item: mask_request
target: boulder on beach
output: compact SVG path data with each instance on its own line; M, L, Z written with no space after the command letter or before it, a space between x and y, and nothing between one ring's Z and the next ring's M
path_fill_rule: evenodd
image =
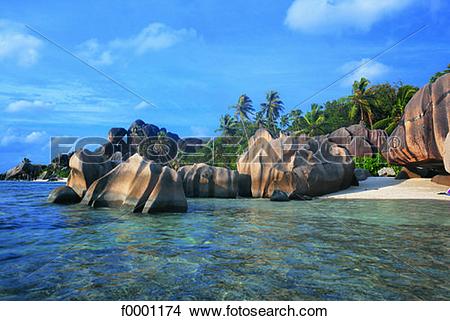
M445 141L449 132L450 114L450 74L446 74L437 79L434 83L428 84L421 88L411 99L406 106L404 113L400 122L389 138L388 147L385 153L385 158L390 162L405 166L411 167L415 165L432 169L444 174L444 157L446 146Z
M252 196L258 198L270 198L276 189L288 194L291 199L296 197L301 199L303 195L316 196L334 192L349 187L353 180L354 164L346 149L328 141L326 137L316 138L311 138L304 136L284 136L274 139L266 129L259 129L249 140L249 148L238 160L238 171L240 175L248 175L251 179L251 188Z
M88 189L81 203L94 207L114 207L129 206L133 208L133 212L142 213L167 212L167 211L178 212L185 212L187 209L187 202L184 194L182 182L177 172L166 166L162 166L152 161L146 161L142 156L135 154L126 161L120 164L108 173L95 181Z
M359 181L363 181L367 179L368 177L372 176L370 172L366 169L362 168L355 168L354 172L355 178Z
M183 188L187 197L200 197L223 198L235 198L238 194L238 189L239 175L237 171L225 168L212 166L202 163L181 167L178 172L183 182Z
M67 183L66 185L70 187L82 198L87 190L93 182L107 173L113 168L116 163L111 160L111 155L105 154L99 154L91 152L88 150L84 149L78 151L71 157L69 162L70 172Z
M50 193L48 197L48 201L52 203L63 204L75 204L80 202L81 200L80 196L71 188L68 186L62 186L55 189Z
M438 184L450 187L450 175L436 175L430 180L433 182L437 184Z
M422 177L421 175L417 173L412 171L406 167L402 167L400 171L396 176L395 179L407 179L416 178L420 178Z

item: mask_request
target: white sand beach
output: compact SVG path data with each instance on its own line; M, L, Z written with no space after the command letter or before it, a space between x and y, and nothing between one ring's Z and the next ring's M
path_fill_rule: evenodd
M445 200L450 201L450 196L444 195L440 195L437 193L447 191L449 187L431 182L432 179L418 178L403 180L397 180L393 178L381 177L369 177L367 180L359 182L360 186L353 186L347 189L334 193L323 196L321 198L342 199L424 199Z

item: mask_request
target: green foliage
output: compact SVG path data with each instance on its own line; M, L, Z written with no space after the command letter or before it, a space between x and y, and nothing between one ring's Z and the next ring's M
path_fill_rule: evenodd
M378 153L372 157L356 157L353 159L355 164L355 168L362 168L368 170L372 175L377 176L378 176L378 172L381 168L385 167L389 167L393 168L396 173L396 174L400 171L401 167L396 165L392 165L388 164L386 160L384 158L380 153Z
M55 173L57 177L63 178L67 178L68 177L70 173L70 169L68 167L60 168L59 167L55 169L54 172Z
M450 63L445 70L441 71L436 73L431 77L429 82L432 83L433 83L440 77L448 73L450 73Z

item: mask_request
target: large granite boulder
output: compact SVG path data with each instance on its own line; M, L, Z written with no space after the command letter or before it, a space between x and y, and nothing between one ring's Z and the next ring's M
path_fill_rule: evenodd
M237 171L224 168L211 166L203 163L180 167L178 172L183 182L183 188L187 197L200 197L223 198L235 198L238 194L238 189L239 175Z
M68 178L67 185L70 187L82 198L87 190L93 182L107 173L114 168L113 167L117 163L112 160L111 155L105 153L101 154L94 153L85 149L77 151L70 159L69 166L71 170Z
M251 180L251 190L252 196L258 198L262 197L267 198L271 197L275 190L286 192L290 198L304 199L304 195L311 196L317 196L337 191L349 187L353 180L354 164L346 149L328 141L326 137L311 138L304 136L284 136L274 139L266 129L260 129L250 138L248 150L238 159L238 171L240 175L248 175Z
M360 124L340 128L329 134L328 139L332 142L346 148L351 156L359 157L364 156L371 156L376 153L380 152L385 148L388 136L384 130L369 130L362 121Z
M399 124L389 138L388 148L385 153L385 157L389 162L410 167L415 165L433 169L445 174L444 165L445 140L449 132L450 114L450 74L446 74L437 79L434 83L425 85L413 96L405 108L405 111Z
M182 182L177 172L167 166L163 166L151 161L147 161L139 155L135 154L126 161L120 164L108 173L95 181L88 189L81 203L94 207L115 207L128 206L132 207L134 212L141 213L168 212L166 211L179 212L185 212L187 209L187 202L184 194Z
M62 186L55 189L50 193L48 197L48 201L52 203L63 204L75 204L80 202L81 200L80 196L71 188L67 186Z

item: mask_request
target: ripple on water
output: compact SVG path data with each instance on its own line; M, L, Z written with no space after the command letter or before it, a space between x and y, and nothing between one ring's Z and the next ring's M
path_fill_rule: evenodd
M446 300L450 298L448 273L449 259L449 203L437 201L413 201L316 200L307 202L273 203L266 200L228 200L190 199L188 214L134 215L125 210L93 209L79 205L61 206L46 203L47 194L59 183L46 184L7 182L0 182L0 300L115 300L417 300Z

